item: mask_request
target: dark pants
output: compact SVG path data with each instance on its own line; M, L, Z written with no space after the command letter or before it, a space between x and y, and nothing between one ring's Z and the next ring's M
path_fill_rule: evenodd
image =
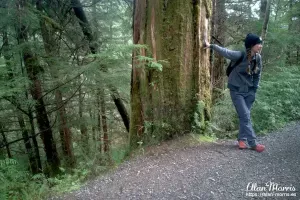
M255 100L255 92L254 90L250 90L247 92L242 92L232 91L231 89L230 93L232 101L236 109L239 119L239 131L238 140L242 140L248 142L249 146L252 147L256 145L256 136L255 134L252 126L250 114L251 108Z

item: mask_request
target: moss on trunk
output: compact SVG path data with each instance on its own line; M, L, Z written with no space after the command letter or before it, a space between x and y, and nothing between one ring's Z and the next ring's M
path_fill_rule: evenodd
M211 96L208 51L202 49L201 41L208 32L208 11L210 0L206 0L206 4L193 0L175 0L169 1L159 0L135 1L134 33L140 35L134 35L134 40L136 44L145 44L149 46L149 50L144 51L145 55L153 57L155 61L164 60L162 72L146 68L139 68L136 66L142 64L133 57L133 65L131 103L131 124L130 133L131 145L137 146L136 142L140 140L146 140L150 138L163 139L171 137L175 134L182 134L191 131L194 110L199 100L204 101L206 113L209 113L209 109Z

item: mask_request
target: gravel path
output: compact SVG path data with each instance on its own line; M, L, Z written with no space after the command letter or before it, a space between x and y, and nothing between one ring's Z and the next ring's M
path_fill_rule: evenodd
M261 139L266 146L266 151L261 153L250 150L238 150L233 140L219 141L217 143L201 144L196 146L160 152L159 154L146 155L123 163L116 171L96 180L89 182L79 190L55 199L73 200L120 199L124 200L135 199L163 199L168 200L172 199L213 200L274 199L286 200L291 199L300 199L300 124L298 123L286 127ZM278 186L276 191L269 191L267 184L271 184L274 189ZM264 192L246 191L248 185L248 190L255 189L267 190ZM261 197L260 195L273 195L273 197ZM285 189L290 191L279 192L280 189ZM250 197L246 195L258 195L257 197ZM296 197L290 196L296 194ZM275 195L284 195L280 197Z

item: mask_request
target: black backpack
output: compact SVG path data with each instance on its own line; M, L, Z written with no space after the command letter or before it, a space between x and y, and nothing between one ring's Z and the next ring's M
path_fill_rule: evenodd
M244 57L245 53L246 52L242 52L242 54L240 58L235 62L231 61L230 62L226 70L226 75L229 77L230 74L235 67L240 64Z

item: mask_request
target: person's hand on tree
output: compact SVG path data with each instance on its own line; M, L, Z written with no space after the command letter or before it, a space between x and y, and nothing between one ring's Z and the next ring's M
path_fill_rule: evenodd
M210 44L205 38L204 43L204 49L206 49L210 47Z

